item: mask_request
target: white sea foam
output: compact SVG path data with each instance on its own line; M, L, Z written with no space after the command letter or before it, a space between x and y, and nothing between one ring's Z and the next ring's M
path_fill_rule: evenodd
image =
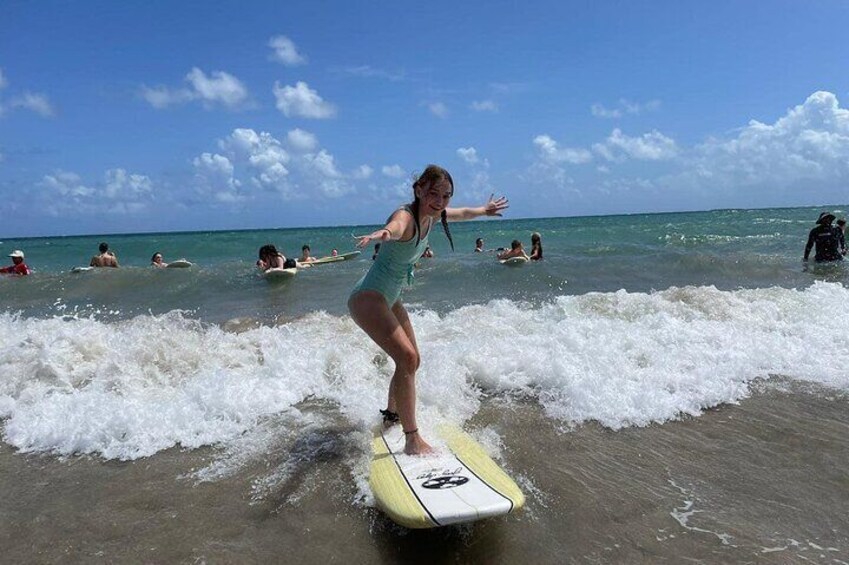
M778 374L849 390L849 335L838 328L849 313L849 292L838 284L818 283L805 290L772 289L721 291L711 287L674 288L650 294L621 292L563 296L539 308L505 300L460 308L443 316L424 309L411 312L424 360L418 378L418 399L424 427L444 419L461 424L477 411L482 391L509 401L518 396L537 399L551 419L573 424L594 420L613 429L667 420L747 397L751 380ZM0 413L5 441L23 452L88 453L108 458L135 459L172 447L220 446L232 466L254 459L278 439L316 424L305 405L321 405L329 419L345 425L350 432L368 431L384 402L392 363L381 363L380 351L349 318L317 313L277 327L260 327L234 334L193 320L182 312L116 322L85 318L28 319L0 313ZM228 468L212 465L199 478L225 476ZM279 470L282 477L298 466L295 459Z

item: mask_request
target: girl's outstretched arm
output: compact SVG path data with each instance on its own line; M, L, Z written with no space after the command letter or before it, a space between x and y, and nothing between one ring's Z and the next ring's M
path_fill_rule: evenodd
M382 228L366 235L354 236L358 241L356 245L359 248L363 248L368 245L370 241L384 241L404 239L410 237L407 232L413 231L413 220L410 214L399 210L394 213L386 225Z
M509 202L507 198L503 196L495 199L493 193L485 205L478 207L450 208L446 208L447 219L453 221L467 220L482 216L502 216L502 212L509 207Z

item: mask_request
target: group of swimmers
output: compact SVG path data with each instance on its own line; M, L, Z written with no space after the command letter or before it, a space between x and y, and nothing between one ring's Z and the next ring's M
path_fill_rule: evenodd
M528 260L537 261L543 259L543 249L541 241L541 236L538 232L534 232L531 236L532 249L530 255L527 254L521 241L517 239L512 240L510 249L498 248L498 253L497 257L500 261L517 257L521 257ZM485 252L483 238L477 238L474 251L477 252Z
M287 269L307 265L318 260L317 258L312 256L310 246L305 243L302 247L302 255L299 259L287 258L272 244L267 244L260 247L256 264L261 270L266 271L270 269L277 269L282 268ZM337 257L338 253L337 249L333 249L331 253L331 257Z
M15 250L8 255L12 260L13 264L6 267L0 268L0 274L9 274L22 276L31 274L32 270L24 262L25 256L24 252L20 250ZM117 256L110 250L107 243L101 243L99 246L99 253L91 258L90 263L90 267L109 267L118 268L118 263ZM160 260L161 262L161 254L158 254Z
M302 256L298 259L288 259L271 244L262 246L259 250L259 259L256 264L263 270L271 268L290 268L313 262L317 259L311 256L309 245L302 246ZM90 259L89 266L99 268L119 268L119 263L116 253L111 250L106 242L101 242L99 246L99 252ZM15 250L8 255L12 260L12 265L0 268L0 274L6 274L23 276L31 274L32 270L24 263L25 255L22 250ZM163 260L163 254L158 251L151 256L150 263L153 268L166 268L170 264ZM338 256L338 250L332 249L332 256Z
M89 266L94 267L118 268L119 266L117 255L111 250L106 242L99 243L99 253L91 258ZM155 268L164 268L168 267L168 263L164 262L162 253L158 251L151 256L151 266Z

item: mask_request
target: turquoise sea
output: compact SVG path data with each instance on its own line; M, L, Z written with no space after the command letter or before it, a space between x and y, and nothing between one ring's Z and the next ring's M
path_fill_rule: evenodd
M370 430L384 401L392 364L346 315L347 293L372 262L370 247L355 259L302 270L291 280L271 285L254 268L258 247L272 242L287 256L298 256L304 243L318 256L354 249L353 235L370 231L374 226L0 239L2 255L21 248L34 275L0 278L0 482L8 497L0 514L0 545L25 562L39 546L44 561L149 561L148 547L159 547L154 562L266 562L280 556L308 562L412 562L435 551L438 562L681 562L849 562L849 331L849 270L840 265L802 269L802 252L819 207L540 219L501 219L452 224L454 252L437 225L430 239L436 257L420 261L413 286L403 292L424 357L417 384L422 427L448 420L467 428L518 481L529 498L524 514L430 533L405 532L375 510L367 481ZM491 251L519 238L529 249L531 232L542 234L545 260L516 268L499 265L492 252L473 253L476 237ZM86 264L103 240L117 253L122 267L72 274L71 268ZM167 262L184 257L195 264L190 269L151 269L148 260L158 250ZM81 502L104 525L97 528L79 514Z
M802 273L801 258L808 230L813 226L819 209L790 209L742 210L619 216L476 221L451 225L456 248L453 253L438 225L430 239L436 258L421 261L416 284L405 292L404 301L441 313L499 298L541 305L563 296L578 296L593 292L648 292L675 287L712 287L723 290L778 287L801 290L819 279L842 283L844 272ZM23 249L35 275L25 281L0 279L4 311L39 317L71 312L82 315L109 312L112 319L180 310L203 322L220 323L239 316L266 322L282 314L295 316L318 311L344 316L348 290L370 265L371 247L355 260L303 271L294 284L272 287L258 277L254 265L259 246L273 242L287 257L299 257L304 244L310 245L314 256L330 255L332 248L344 253L354 249L353 233L366 233L376 226L345 226L301 229L107 235L20 239L0 238L1 250ZM486 248L508 247L513 239L520 239L529 251L531 232L542 233L546 261L515 271L501 268L490 254L473 254L475 238L483 237ZM102 240L119 256L122 270L80 274L69 273L74 266L86 265ZM151 255L158 251L169 261L185 257L197 265L189 270L157 271L149 268Z

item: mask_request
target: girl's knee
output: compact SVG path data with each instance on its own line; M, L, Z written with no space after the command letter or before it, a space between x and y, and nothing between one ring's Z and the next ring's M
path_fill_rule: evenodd
M419 354L414 349L410 348L411 349L404 349L395 360L397 366L406 374L414 374L418 369L420 362Z

